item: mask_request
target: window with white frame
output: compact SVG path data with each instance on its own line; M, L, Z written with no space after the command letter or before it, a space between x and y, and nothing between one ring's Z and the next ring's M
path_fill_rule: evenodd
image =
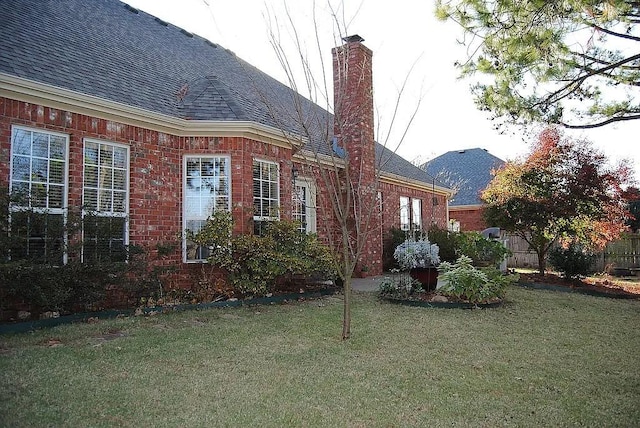
M198 156L190 155L184 157L184 229L197 234L202 228L211 214L220 210L230 211L231 206L230 161L229 156ZM188 240L185 233L184 244L184 258L186 262L203 262L209 255L209 249Z
M254 223L254 233L258 235L262 233L263 227L270 221L279 220L279 171L278 164L273 162L254 159L253 164L253 197L254 213L253 217Z
M400 199L400 229L406 231L410 230L411 223L410 222L410 211L409 198L401 196Z
M113 143L87 139L84 141L83 162L83 223L82 256L83 262L98 261L124 261L126 257L126 246L128 242L128 203L129 147Z
M423 223L422 218L422 200L420 199L413 198L411 202L412 203L411 218L411 223L413 227L413 230L419 231L422 230Z
M65 240L65 224L66 220L65 209L67 205L68 147L69 139L67 135L13 125L11 137L10 191L11 195L10 216L10 225L13 244L10 252L12 259L30 259L48 263L64 263L66 259Z
M316 220L316 188L311 180L303 178L297 178L294 184L292 218L295 220L300 222L300 231L307 233L315 233L317 229Z

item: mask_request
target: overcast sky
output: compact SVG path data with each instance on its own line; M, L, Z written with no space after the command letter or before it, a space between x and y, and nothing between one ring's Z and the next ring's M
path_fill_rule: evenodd
M433 15L433 0L399 0L393 1L371 0L346 0L348 9L344 13L348 34L359 34L374 54L374 91L380 131L376 137L381 143L389 135L388 148L394 148L414 106L421 100L419 112L397 153L410 160L419 159L424 161L451 150L480 147L505 160L525 155L533 136L501 135L494 130L488 116L475 108L469 89L469 82L458 80L454 62L465 58L465 51L456 41L462 34L456 24L438 22ZM282 0L125 0L135 7L219 44L273 77L287 83L286 77L269 42L267 10L279 21L282 40L289 40L290 27L286 19ZM640 120L593 130L579 131L574 135L592 140L613 161L630 158L640 181ZM312 60L319 62L319 55L314 53L314 36L312 16L312 0L297 0L286 3L296 23L296 30L307 43ZM326 1L317 0L317 14L325 63L330 66L331 48L335 43ZM394 133L388 131L398 89L408 74L409 83ZM293 54L298 54L294 49L288 49Z

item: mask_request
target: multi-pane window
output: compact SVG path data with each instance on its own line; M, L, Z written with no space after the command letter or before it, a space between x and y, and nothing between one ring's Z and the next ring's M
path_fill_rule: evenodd
M231 203L230 180L230 159L226 156L185 156L184 181L184 229L197 234L201 229L210 215L219 210L230 210ZM185 260L189 262L205 260L210 255L207 247L199 246L185 237Z
M410 231L408 230L418 231L422 230L423 223L422 218L422 203L421 199L412 198L401 196L400 199L400 226L401 230Z
M98 260L111 261L121 261L126 259L128 203L128 178L129 164L128 147L112 143L90 140L85 140L83 156L83 238L82 257L85 262Z
M315 187L310 180L302 179L296 179L294 187L293 198L293 205L292 218L295 220L300 222L300 231L307 233L316 233L316 220Z
M254 213L253 217L254 223L254 233L261 234L263 226L268 222L279 219L279 175L278 165L272 162L253 159L253 197Z
M417 199L413 198L411 202L412 202L411 218L411 222L413 229L418 231L422 230L422 224L423 226L422 217L422 203L421 199Z
M12 259L28 258L50 263L63 263L65 259L65 210L67 203L68 136L47 131L13 126L11 141L10 191L12 198L10 214L12 243L11 254Z
M410 230L410 224L411 226L410 219L409 198L401 196L400 199L400 229L406 231Z

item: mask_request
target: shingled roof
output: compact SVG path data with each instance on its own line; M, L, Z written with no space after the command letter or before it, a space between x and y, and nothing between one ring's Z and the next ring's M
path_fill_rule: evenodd
M492 171L502 166L505 162L501 159L491 154L487 150L479 148L450 151L425 163L422 167L428 173L436 177L448 187L458 191L450 201L450 207L468 205L482 205L480 194L492 179Z
M53 1L31 0L2 0L0 20L0 70L9 74L171 116L199 120L252 120L266 125L277 126L260 97L257 87L270 97L275 105L290 105L293 93L278 82L237 57L231 52L203 38L194 35L116 0L59 0Z
M161 114L191 120L249 121L303 136L293 106L305 112L310 123L333 123L330 113L215 43L186 31L117 0L1 0L0 5L0 73L14 76ZM431 184L432 179L404 159L378 145L377 152L383 171ZM311 144L325 154L330 148L325 136L321 132Z

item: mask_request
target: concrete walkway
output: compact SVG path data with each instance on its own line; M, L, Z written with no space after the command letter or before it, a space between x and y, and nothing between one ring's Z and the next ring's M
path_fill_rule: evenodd
M377 292L379 288L380 281L386 276L381 275L379 276L375 276L364 278L352 278L352 288L354 291L373 292Z

